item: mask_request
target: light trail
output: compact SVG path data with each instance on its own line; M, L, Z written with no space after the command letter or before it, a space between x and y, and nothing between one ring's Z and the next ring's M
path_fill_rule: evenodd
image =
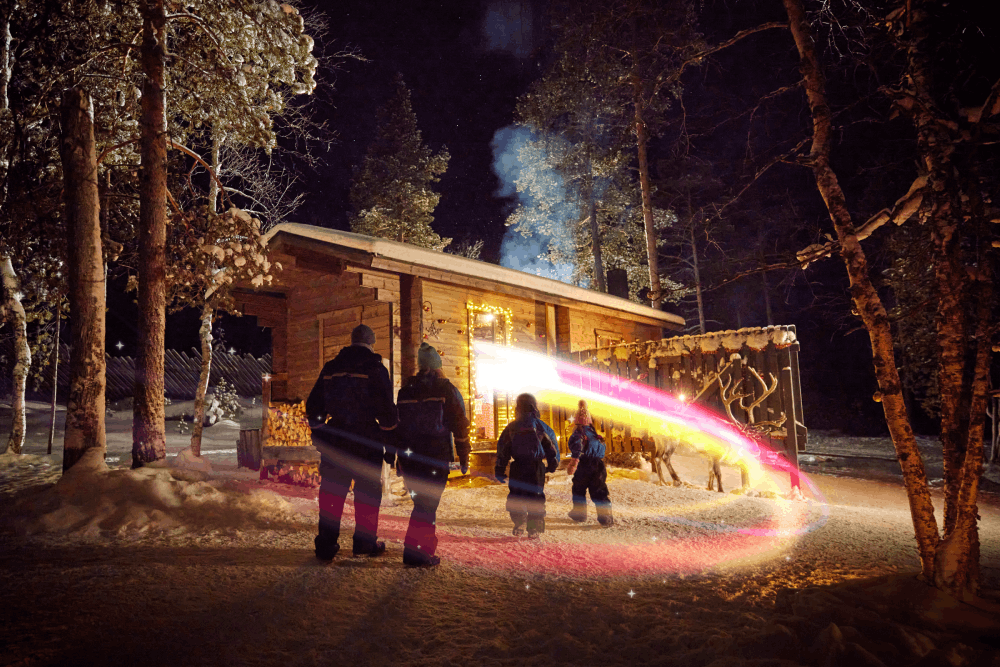
M727 462L744 464L748 470L751 486L760 485L764 476L763 466L783 472L791 472L793 468L782 455L749 437L734 426L702 407L681 401L667 392L627 379L620 378L543 355L515 348L483 343L476 345L477 385L490 386L493 390L512 394L529 392L545 403L574 410L579 399L586 399L592 414L652 434L675 435L688 445L707 454L720 456Z

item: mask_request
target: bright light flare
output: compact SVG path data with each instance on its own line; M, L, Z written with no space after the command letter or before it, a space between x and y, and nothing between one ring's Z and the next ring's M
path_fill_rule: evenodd
M634 432L680 438L685 443L710 455L721 456L726 463L740 463L746 467L752 487L760 484L765 475L761 465L790 473L791 467L783 456L742 433L738 428L698 405L688 403L668 393L640 383L558 360L552 357L515 348L479 342L475 347L479 383L496 391L512 394L524 392L534 393L539 400L572 410L580 398L587 399L591 413L598 417L630 425Z

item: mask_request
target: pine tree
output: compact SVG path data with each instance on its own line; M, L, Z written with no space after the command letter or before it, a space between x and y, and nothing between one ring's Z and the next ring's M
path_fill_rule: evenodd
M432 229L433 213L441 197L430 188L446 170L450 157L445 147L435 154L423 143L410 100L410 92L402 78L397 75L394 97L377 114L378 129L351 187L350 199L354 210L350 228L356 233L390 239L437 250L441 250L451 242L451 238L442 238Z
M516 119L519 126L531 133L518 149L519 172L515 181L521 203L508 219L507 224L525 237L539 236L548 239L544 257L555 267L568 267L566 278L574 284L587 284L598 291L607 291L605 280L607 269L626 269L631 298L637 299L641 290L650 286L641 195L635 173L634 141L631 135L630 115L622 111L631 104L630 93L619 84L625 73L614 59L608 59L604 45L582 26L565 30L556 46L557 57L543 75L518 102ZM671 217L666 211L654 210L654 225L658 231L669 225ZM673 292L683 288L669 281L665 288Z

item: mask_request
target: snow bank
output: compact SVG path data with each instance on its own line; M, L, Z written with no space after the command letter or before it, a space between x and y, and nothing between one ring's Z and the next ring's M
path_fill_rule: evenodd
M212 468L211 463L205 458L201 456L195 456L189 446L177 454L169 463L172 468L197 471L207 473L212 473Z
M16 502L5 507L0 517L0 527L22 534L55 534L90 539L112 536L125 537L166 532L176 535L210 529L301 529L302 516L292 505L277 494L267 490L255 490L248 494L227 488L223 482L209 481L206 472L180 467L169 468L161 464L133 470L107 468L102 451L93 449L52 485L37 487L18 494ZM2 465L28 467L37 462L23 456L11 462L5 456ZM189 452L182 462L193 458Z

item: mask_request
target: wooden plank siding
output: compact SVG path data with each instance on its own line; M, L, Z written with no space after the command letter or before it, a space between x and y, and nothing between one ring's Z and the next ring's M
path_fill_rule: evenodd
M312 269L304 270L294 265L282 271L278 289L285 289L287 314L286 326L272 328L272 341L284 331L287 340L282 360L287 370L283 375L278 373L277 345L275 351L276 380L272 388L275 401L302 400L308 395L323 364L350 342L350 331L363 321L376 331L376 351L387 360L387 366L397 387L400 379L398 340L393 330L398 324L399 281L397 276L375 272L369 275L355 267L341 267L339 272L323 273Z
M425 278L422 283L423 289L423 300L420 312L421 320L422 339L435 347L441 355L444 374L461 392L468 405L470 400L469 354L468 326L469 322L468 305L470 301L475 305L483 304L509 309L512 313L513 344L518 347L532 349L545 353L544 339L536 336L536 308L534 300L518 297L487 292L469 287L437 282Z

